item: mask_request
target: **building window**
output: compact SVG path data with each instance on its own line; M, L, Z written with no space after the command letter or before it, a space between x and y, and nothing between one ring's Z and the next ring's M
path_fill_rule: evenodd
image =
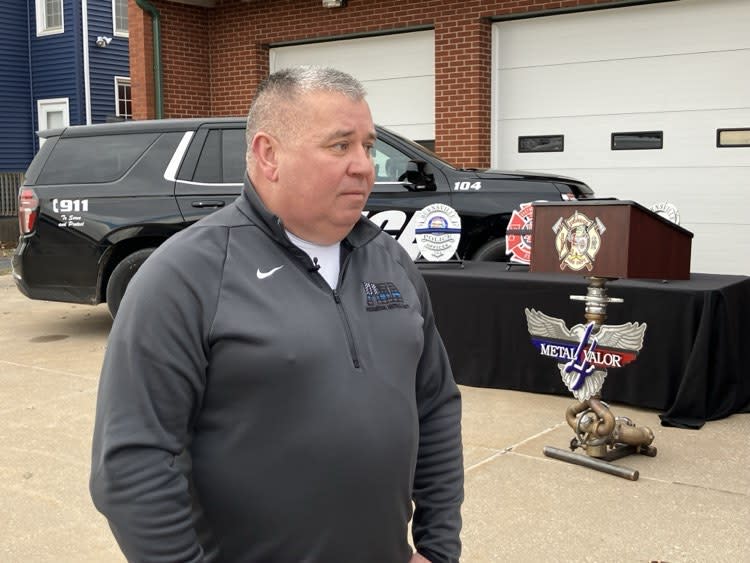
M64 33L63 10L63 0L36 0L36 14L37 36L61 33Z
M55 129L69 126L69 98L59 98L55 99L37 100L38 128L39 132L49 129ZM45 139L41 137L39 139L40 147L44 143Z
M642 132L623 132L611 134L611 150L634 150L659 149L663 148L663 131L644 131Z
M116 36L121 36L128 37L128 0L112 0L113 31Z
M730 147L750 147L750 128L732 128L728 129L717 129L717 147L721 148Z
M518 153L544 152L564 152L564 135L537 135L535 136L518 136Z
M122 119L132 119L132 108L131 85L130 79L126 77L119 77L115 76L115 98L116 116Z

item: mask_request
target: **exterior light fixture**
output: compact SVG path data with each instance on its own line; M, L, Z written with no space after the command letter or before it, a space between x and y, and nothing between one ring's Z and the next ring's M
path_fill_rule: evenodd
M322 6L327 8L331 8L344 7L346 4L346 0L322 0Z

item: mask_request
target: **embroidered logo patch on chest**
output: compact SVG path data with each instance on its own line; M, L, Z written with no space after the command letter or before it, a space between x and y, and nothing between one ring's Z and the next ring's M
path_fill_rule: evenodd
M362 282L366 303L366 310L370 312L393 309L402 309L410 307L404 300L400 291L394 283L390 282L366 282Z

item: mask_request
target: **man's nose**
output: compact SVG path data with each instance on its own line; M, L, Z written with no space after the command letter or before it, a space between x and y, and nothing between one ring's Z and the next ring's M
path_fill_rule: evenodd
M349 166L349 173L352 175L366 175L374 173L374 167L369 147L360 146L353 152L352 159Z

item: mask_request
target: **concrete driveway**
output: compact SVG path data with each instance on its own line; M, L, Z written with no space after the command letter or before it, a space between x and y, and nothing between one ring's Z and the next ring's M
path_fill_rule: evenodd
M634 482L546 458L541 451L546 444L565 449L573 434L564 422L564 412L572 398L463 387L466 481L466 501L464 507L464 562L546 561L637 562L738 562L750 560L750 413L708 423L699 431L660 427L656 412L613 405L616 414L630 416L637 424L650 426L656 435L657 458L630 457L618 463L640 471L640 479ZM8 274L0 276L0 553L1 562L115 562L123 560L105 522L91 504L87 488L91 435L99 368L111 322L105 306L96 307L32 301L19 294ZM551 364L550 377L558 376Z

